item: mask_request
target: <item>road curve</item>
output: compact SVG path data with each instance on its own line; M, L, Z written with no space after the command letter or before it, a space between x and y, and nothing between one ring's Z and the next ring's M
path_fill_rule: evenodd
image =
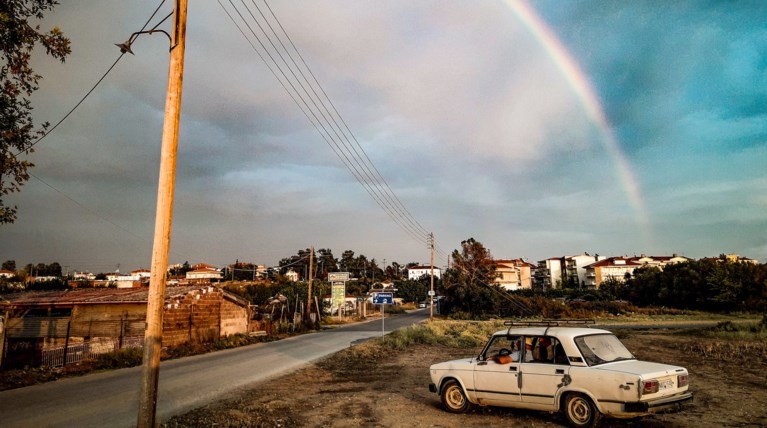
M296 369L316 360L357 343L382 334L381 318L365 322L336 328L318 333L302 335L274 342L258 344L162 362L160 372L157 412L158 422L225 397L247 386ZM4 427L104 427L126 427L136 425L141 367L134 367L78 377L12 390L0 392L0 424ZM386 319L384 324L386 333L428 319L428 311L424 309Z

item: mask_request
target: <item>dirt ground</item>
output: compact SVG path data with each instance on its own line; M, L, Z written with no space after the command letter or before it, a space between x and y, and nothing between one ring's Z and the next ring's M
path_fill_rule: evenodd
M365 351L347 349L290 374L256 385L236 396L171 419L164 426L275 427L485 427L497 426L548 427L565 426L565 419L559 414L488 407L476 407L467 414L453 415L441 409L438 396L428 391L428 366L436 362L471 356L475 351L420 345L401 351L394 351L375 348ZM667 331L655 332L639 331L619 334L624 343L638 358L683 366L690 370L690 385L695 394L695 401L682 412L650 416L637 421L605 420L602 427L767 427L767 360L751 361L746 359L729 362L700 358L685 350L685 345L701 339L675 335Z

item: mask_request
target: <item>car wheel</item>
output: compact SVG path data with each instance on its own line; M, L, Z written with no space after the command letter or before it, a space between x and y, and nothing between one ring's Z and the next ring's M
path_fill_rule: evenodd
M464 413L469 409L470 404L463 390L458 382L454 380L449 380L444 385L441 392L441 401L445 410L452 413Z
M587 396L580 394L570 394L565 399L564 409L563 410L570 426L580 428L589 427L595 427L599 424L602 415L593 403Z

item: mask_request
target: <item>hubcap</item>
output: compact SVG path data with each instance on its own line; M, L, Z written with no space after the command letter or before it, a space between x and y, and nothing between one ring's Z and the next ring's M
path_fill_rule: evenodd
M590 418L591 409L588 403L584 399L580 398L576 398L571 400L569 406L569 413L574 420L579 423L586 423Z
M451 408L457 409L462 407L464 403L464 399L463 395L458 387L452 386L448 390L446 395L447 401Z

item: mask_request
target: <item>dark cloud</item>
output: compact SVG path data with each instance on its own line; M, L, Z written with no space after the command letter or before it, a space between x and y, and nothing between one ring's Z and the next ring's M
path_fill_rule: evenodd
M646 204L649 227L642 231L640 215L629 201L620 164L607 151L604 135L541 45L506 5L457 2L285 2L271 5L365 151L408 210L436 237L446 253L473 235L500 257L542 258L585 251L614 254L679 252L698 257L730 251L764 259L765 201L753 196L763 193L767 100L766 5L762 2L649 2L544 1L532 3L587 75L597 93ZM313 244L403 262L428 260L426 248L398 228L361 187L214 1L190 6L171 260L219 264L251 258L266 265ZM161 35L143 36L92 96L32 156L37 174L59 190L53 190L34 179L8 201L20 205L20 222L0 228L0 256L22 262L61 259L85 269L107 270L119 263L128 268L146 267L149 261L167 75L167 40ZM157 4L105 1L88 6L61 4L47 21L59 25L72 39L74 53L63 66L36 56L34 65L46 78L33 100L37 119L55 121L74 104L118 56L114 45L139 28Z

